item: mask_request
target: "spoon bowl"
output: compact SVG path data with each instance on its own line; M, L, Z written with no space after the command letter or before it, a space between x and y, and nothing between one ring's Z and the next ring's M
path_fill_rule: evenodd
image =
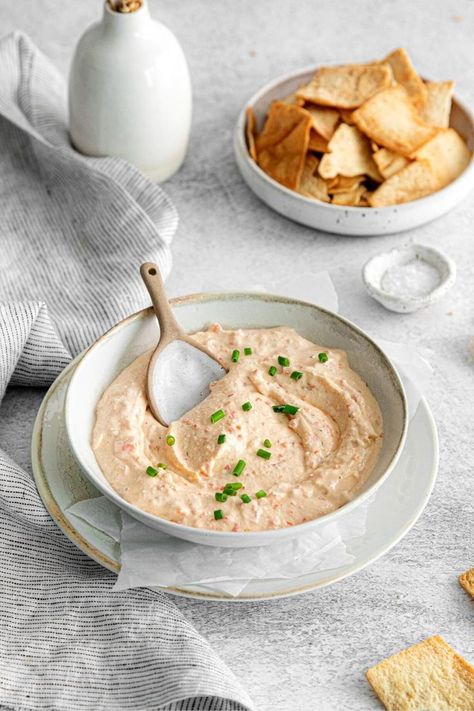
M191 337L186 334L176 320L167 298L163 281L158 266L148 261L141 266L140 273L150 295L155 313L160 326L160 340L150 360L147 376L147 392L150 409L158 421L165 426L178 419L208 396L210 383L223 377L227 371L207 350Z

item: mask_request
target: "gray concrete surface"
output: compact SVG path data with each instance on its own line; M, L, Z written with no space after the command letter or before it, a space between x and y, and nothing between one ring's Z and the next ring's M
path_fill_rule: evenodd
M168 282L172 296L219 285L233 289L258 284L277 292L280 278L328 269L339 292L341 313L382 337L418 344L433 349L435 372L428 398L438 424L441 443L441 465L437 485L425 513L408 535L390 553L358 574L327 589L287 600L237 605L175 599L177 604L243 680L260 711L360 711L381 708L364 679L364 671L377 660L437 632L474 663L474 606L457 583L457 574L474 564L473 320L474 272L474 195L449 215L413 232L382 238L342 238L315 232L279 217L258 201L242 182L234 164L231 137L238 110L247 97L274 76L309 63L378 58L399 45L407 47L421 73L435 79L457 79L459 92L474 106L474 3L467 0L301 0L297 2L266 0L151 0L152 13L175 30L187 54L193 79L195 108L191 145L184 168L164 186L180 211L181 223L174 244L174 268ZM360 268L371 254L412 239L445 249L458 264L458 281L452 293L429 310L406 316L391 314L370 299L361 285ZM0 33L22 28L66 74L74 44L85 27L101 13L101 0L0 1ZM14 389L7 396L1 409L0 444L16 459L29 466L29 437L42 392Z

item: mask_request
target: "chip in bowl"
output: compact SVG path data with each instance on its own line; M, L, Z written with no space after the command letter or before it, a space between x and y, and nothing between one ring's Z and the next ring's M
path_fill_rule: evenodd
M260 132L256 131L256 122L251 106L247 111L246 137L249 154L264 172L282 185L310 199L341 205L377 208L410 202L440 190L457 178L469 165L473 156L464 139L450 124L451 107L454 85L452 81L424 81L417 72L406 50L400 47L383 59L368 63L319 68L311 79L289 94L272 102Z

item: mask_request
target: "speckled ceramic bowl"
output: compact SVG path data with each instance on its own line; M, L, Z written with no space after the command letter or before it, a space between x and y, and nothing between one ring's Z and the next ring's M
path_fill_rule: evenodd
M456 281L456 266L452 259L439 249L419 244L409 244L374 256L365 264L362 273L363 282L370 295L389 310L399 313L411 313L431 305L443 297ZM417 294L405 293L400 289L396 291L388 291L384 286L384 277L389 269L412 263L417 261L430 266L438 273L439 281L424 294Z
M158 326L152 309L146 309L122 321L103 336L85 353L71 378L66 399L65 412L66 427L73 453L84 472L97 489L125 511L147 525L178 537L198 543L217 546L238 547L264 545L303 534L338 518L362 502L389 476L403 447L407 424L406 403L403 387L395 370L386 356L362 330L339 316L314 305L286 298L252 293L248 294L202 294L179 298L172 302L179 322L189 333L200 330L217 321L225 328L246 328L292 326L303 336L325 346L343 349L348 353L350 365L367 383L379 403L384 419L384 437L380 456L372 473L358 496L343 507L323 517L293 527L257 532L221 532L180 525L147 513L124 500L110 485L98 465L91 444L96 405L102 393L123 368L139 355L156 344L159 336Z
M264 87L250 98L240 113L234 135L234 150L236 161L243 178L252 191L265 203L284 216L312 228L328 232L353 236L369 236L395 233L414 228L431 221L449 211L464 199L474 187L474 163L473 159L462 174L445 188L423 198L400 205L381 208L364 208L334 205L304 197L273 180L253 161L248 152L245 137L246 107L253 106L259 131L271 102L294 92L300 85L309 81L318 67L308 67L280 77ZM452 107L451 124L466 140L470 149L474 148L474 115L465 103L455 96Z

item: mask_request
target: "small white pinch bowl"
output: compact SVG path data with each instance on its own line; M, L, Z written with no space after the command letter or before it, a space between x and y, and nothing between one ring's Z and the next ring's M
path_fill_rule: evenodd
M391 234L414 228L436 219L458 205L474 189L474 159L461 175L446 187L428 196L403 204L380 208L366 208L333 205L305 197L285 187L271 178L253 161L248 152L245 133L247 107L254 107L258 131L262 128L265 116L272 101L285 97L294 92L300 85L308 82L318 67L312 66L281 76L265 86L250 98L240 112L234 134L234 154L242 177L252 191L272 209L290 219L317 230L349 236L370 236ZM474 114L457 95L453 100L450 123L466 140L472 152L474 145Z
M123 510L145 524L168 534L200 544L238 548L265 545L304 534L337 519L357 506L374 492L391 473L403 448L407 425L407 408L403 387L393 365L376 344L358 327L337 315L311 304L287 298L255 293L199 294L173 299L172 304L179 322L188 333L203 330L211 323L218 322L225 328L247 328L291 326L303 336L325 346L343 349L348 353L350 364L365 380L379 403L384 418L384 436L380 456L373 471L357 497L339 509L320 518L288 528L253 532L220 532L181 525L145 512L122 498L111 486L103 474L96 460L91 444L97 402L106 388L125 367L143 352L155 346L159 337L158 324L151 308L139 312L123 320L100 338L85 352L70 381L65 404L65 419L68 436L74 455L85 474L97 489Z
M456 279L456 266L453 260L440 250L435 248L419 244L410 244L374 256L363 267L362 276L365 287L371 296L389 310L399 313L411 313L429 306L443 297L454 284ZM382 286L384 276L390 268L410 263L417 260L426 263L435 269L439 275L439 282L433 289L422 295L414 295L389 292Z

